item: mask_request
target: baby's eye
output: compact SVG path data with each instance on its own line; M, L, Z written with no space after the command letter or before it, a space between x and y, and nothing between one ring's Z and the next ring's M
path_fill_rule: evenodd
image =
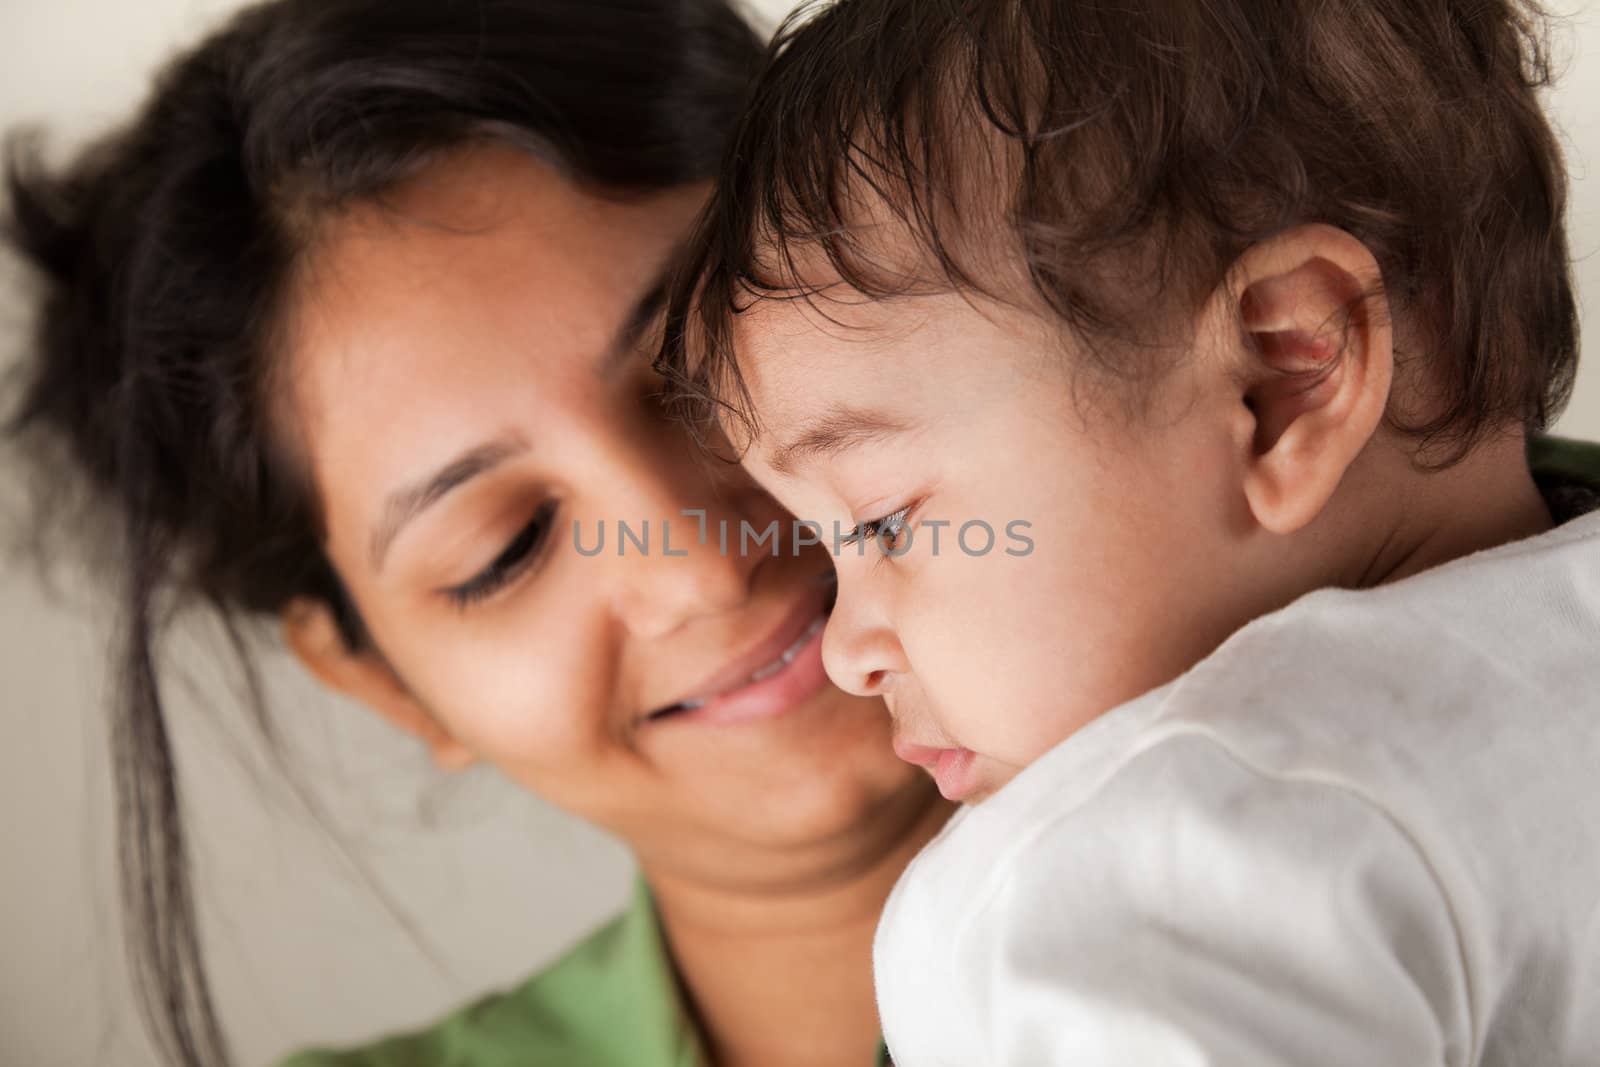
M859 524L851 529L841 540L842 545L855 545L869 538L876 542L884 556L894 557L902 554L906 547L905 539L909 536L907 517L913 506L909 505L884 517Z

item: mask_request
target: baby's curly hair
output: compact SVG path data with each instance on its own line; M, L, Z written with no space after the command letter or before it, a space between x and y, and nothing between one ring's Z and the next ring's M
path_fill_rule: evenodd
M1577 363L1577 323L1565 229L1566 180L1559 145L1537 97L1550 80L1549 17L1517 0L840 0L799 10L772 41L767 67L734 133L716 189L680 271L657 362L672 401L696 428L727 414L749 421L750 403L732 348L733 319L754 301L816 297L838 286L868 300L952 290L1041 307L1069 327L1092 364L1124 381L1157 369L1147 339L1156 309L1194 308L1247 247L1299 223L1328 223L1361 239L1381 266L1384 291L1426 372L1427 404L1388 419L1444 467L1507 426L1544 429L1568 400ZM884 232L909 238L912 258L885 253Z

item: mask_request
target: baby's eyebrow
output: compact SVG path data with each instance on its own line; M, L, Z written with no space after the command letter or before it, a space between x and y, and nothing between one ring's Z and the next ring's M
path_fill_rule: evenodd
M774 449L767 462L774 472L791 477L802 462L824 456L833 456L859 445L878 441L914 429L914 423L886 411L841 405L811 420L811 425L793 440Z

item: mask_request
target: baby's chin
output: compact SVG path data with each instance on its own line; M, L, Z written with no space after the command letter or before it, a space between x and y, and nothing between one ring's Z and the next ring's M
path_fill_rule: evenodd
M1020 773L1021 768L990 757L980 757L982 761L976 788L962 800L963 804L972 805L981 803L999 791Z

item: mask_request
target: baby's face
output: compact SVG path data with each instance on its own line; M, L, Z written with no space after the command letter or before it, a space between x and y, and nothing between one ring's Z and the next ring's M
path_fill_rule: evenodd
M1232 611L1228 543L1244 505L1228 482L1229 425L1200 375L1174 371L1154 412L1131 417L1080 374L1075 392L1065 343L1038 318L945 295L878 302L763 301L737 319L735 343L756 410L755 438L729 427L749 471L800 519L818 523L828 544L835 530L870 524L864 551L848 543L834 553L840 590L822 645L827 672L847 691L885 696L901 757L929 767L947 798L978 800L1093 717L1173 677L1216 644Z

